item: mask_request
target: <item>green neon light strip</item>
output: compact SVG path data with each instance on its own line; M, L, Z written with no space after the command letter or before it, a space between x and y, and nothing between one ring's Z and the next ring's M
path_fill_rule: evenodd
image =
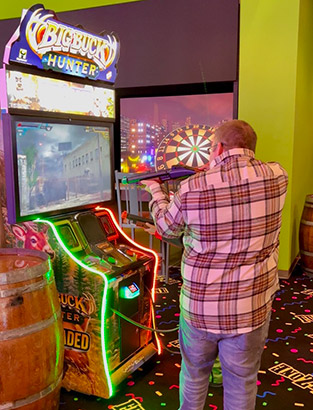
M106 309L106 298L108 287L108 281L104 273L86 265L78 259L67 249L53 223L47 220L38 219L34 222L47 223L51 227L60 245L63 249L69 256L73 260L83 268L102 277L104 281L104 288L102 300L101 311L101 343L102 351L103 365L108 386L109 394L110 398L113 394L113 388L109 372L108 365L108 361L106 355L105 319Z
M121 235L125 238L136 247L149 253L154 255L155 259L154 270L154 274L152 290L151 292L152 296L153 303L155 303L155 293L156 279L158 267L159 258L156 252L151 249L149 249L140 245L127 236L123 230L120 227L117 222L113 213L110 209L106 208L103 208L99 206L95 209L99 211L104 210L109 213L112 219L115 226ZM155 332L157 347L158 345L158 354L160 355L162 351L161 344L161 343L157 334ZM153 312L152 314L152 318L154 325L152 326L156 327L155 324L155 320ZM152 307L153 309L153 304Z
M57 374L59 362L60 360L60 343L61 337L59 328L58 325L56 329L57 334L56 341L56 362L55 371L56 381L59 375ZM49 257L48 262L49 266L49 270L47 273L47 280L49 281L53 273L53 272L51 260ZM57 316L55 310L53 310L53 313L56 318ZM53 308L54 309L54 305Z

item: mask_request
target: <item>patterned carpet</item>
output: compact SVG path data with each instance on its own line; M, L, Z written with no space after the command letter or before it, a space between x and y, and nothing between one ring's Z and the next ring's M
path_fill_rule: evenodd
M280 410L307 409L313 409L313 279L303 274L299 265L288 280L280 280L281 288L277 294L274 302L269 334L264 350L261 367L258 378L258 389L256 409ZM164 349L161 356L156 355L135 372L126 380L119 385L114 397L107 400L74 392L61 391L60 410L155 410L159 409L172 410L177 410L179 405L178 396L180 359L177 330L170 333L162 333L161 338ZM158 281L156 304L155 310L158 329L171 329L177 327L179 319L179 293L181 282L179 268L171 268L169 284L165 284L160 277ZM217 388L209 387L205 410L223 410L223 387Z

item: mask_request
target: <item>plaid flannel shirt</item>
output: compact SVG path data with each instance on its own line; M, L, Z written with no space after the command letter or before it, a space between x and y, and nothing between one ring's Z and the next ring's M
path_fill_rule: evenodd
M181 269L183 281L180 298L181 313L195 327L215 333L233 333L237 334L249 332L261 326L270 312L274 294L279 288L277 261L278 257L281 216L287 190L288 178L286 171L277 163L265 163L255 159L253 152L247 149L236 148L224 152L212 161L208 170L198 173L182 182L171 202L163 186L156 183L150 186L152 197L150 209L159 233L163 236L171 238L183 235L184 250L182 258Z

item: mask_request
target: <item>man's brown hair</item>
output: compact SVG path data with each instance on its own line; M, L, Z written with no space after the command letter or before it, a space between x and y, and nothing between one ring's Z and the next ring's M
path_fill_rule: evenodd
M215 143L219 142L223 143L226 150L233 148L246 148L255 151L257 136L255 132L251 126L246 122L242 120L230 120L219 126L215 132Z

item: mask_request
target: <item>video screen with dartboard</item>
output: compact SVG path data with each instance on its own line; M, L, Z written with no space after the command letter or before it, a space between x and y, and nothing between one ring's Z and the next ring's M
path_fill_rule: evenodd
M232 92L225 93L181 95L174 96L121 98L120 103L121 172L134 172L134 173L165 170L177 165L187 165L193 167L201 166L208 162L209 157L208 150L211 144L211 137L216 127L226 121L234 118L234 96Z

